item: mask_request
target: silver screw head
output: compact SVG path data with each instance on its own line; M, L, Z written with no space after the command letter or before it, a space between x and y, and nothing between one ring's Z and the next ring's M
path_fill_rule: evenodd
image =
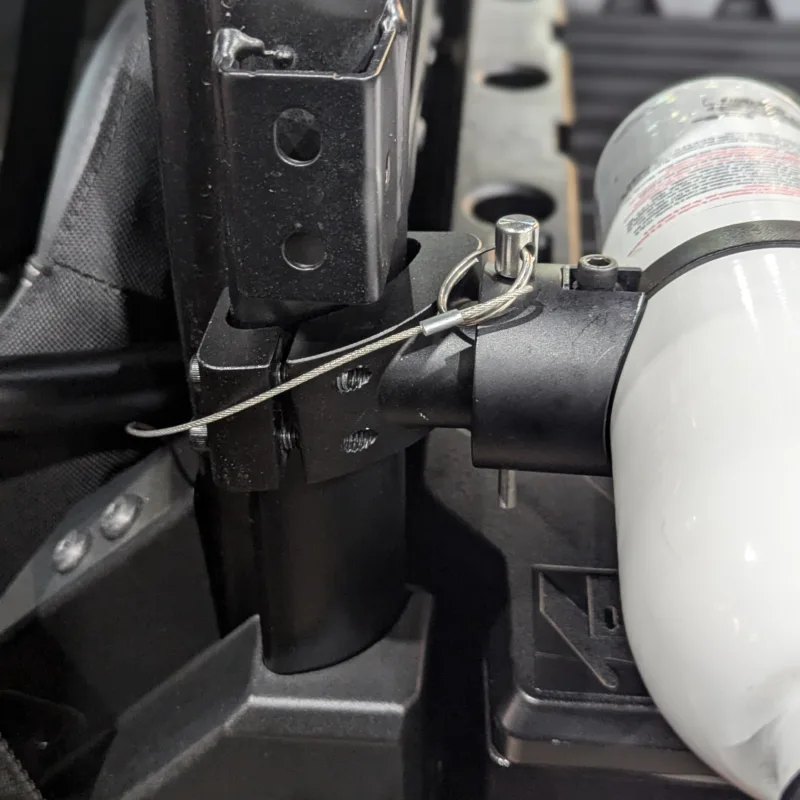
M91 547L91 537L87 530L74 529L70 531L57 542L53 551L52 558L54 569L61 574L71 573L83 560Z
M142 504L142 498L131 494L118 497L104 509L99 521L100 533L107 539L113 541L119 539L128 532L139 515Z

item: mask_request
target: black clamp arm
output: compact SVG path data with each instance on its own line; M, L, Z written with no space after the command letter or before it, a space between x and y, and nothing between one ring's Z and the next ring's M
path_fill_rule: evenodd
M645 295L638 291L639 270L619 270L608 289L582 289L577 268L545 264L537 266L535 288L512 314L478 327L476 334L457 331L421 349L409 349L397 357L384 376L381 386L382 413L394 422L412 427L460 427L471 429L473 461L475 466L547 472L610 475L608 436L609 415L618 377L645 306ZM503 282L487 271L483 279L482 299L494 293Z

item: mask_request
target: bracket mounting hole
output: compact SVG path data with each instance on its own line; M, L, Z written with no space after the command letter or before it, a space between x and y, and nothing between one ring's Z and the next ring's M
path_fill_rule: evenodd
M319 268L325 260L326 250L324 240L312 234L301 232L296 232L287 237L282 246L284 260L293 268L303 271L310 271Z
M321 129L314 115L304 109L296 108L290 108L281 113L275 123L274 130L275 147L278 154L286 163L295 166L305 166L311 164L319 157L322 147L322 140Z

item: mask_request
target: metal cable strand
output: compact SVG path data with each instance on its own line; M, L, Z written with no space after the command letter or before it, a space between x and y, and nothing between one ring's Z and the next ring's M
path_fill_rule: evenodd
M321 376L367 356L377 351L400 343L419 335L431 335L435 331L426 327L429 320L419 324L379 339L336 358L249 399L209 415L182 424L160 429L153 429L136 422L126 425L126 432L130 435L142 439L160 438L185 433L197 426L212 424L240 413L277 397ZM503 314L523 295L531 290L530 282L534 274L537 258L537 246L532 251L522 250L522 264L518 276L508 290L499 296L456 311L448 310L449 296L453 289L480 257L495 248L490 248L476 251L459 263L446 277L440 290L437 304L439 312L438 317L448 316L450 323L445 327L436 328L435 332L458 326L463 327L475 326Z
M470 254L455 266L445 278L439 290L437 301L437 307L440 314L448 313L449 309L449 297L456 286L467 274L480 257L494 251L493 247L480 249Z
M533 277L537 261L535 253L526 249L522 251L522 265L516 279L507 292L492 299L467 308L462 311L465 326L473 326L502 315L522 296L532 290L531 281Z
M271 389L237 404L204 417L195 419L190 422L162 429L150 429L134 422L126 426L127 433L135 437L144 439L166 437L186 432L195 426L211 424L240 413L293 389L305 383L343 366L355 360L361 359L375 352L411 338L421 332L421 327L417 325L368 344L330 361Z

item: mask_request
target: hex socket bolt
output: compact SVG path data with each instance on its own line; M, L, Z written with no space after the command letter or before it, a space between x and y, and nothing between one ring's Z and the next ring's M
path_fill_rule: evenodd
M611 291L615 289L618 278L619 267L617 261L610 257L603 254L590 254L582 257L579 261L576 272L577 282L580 288L590 290L600 290Z

